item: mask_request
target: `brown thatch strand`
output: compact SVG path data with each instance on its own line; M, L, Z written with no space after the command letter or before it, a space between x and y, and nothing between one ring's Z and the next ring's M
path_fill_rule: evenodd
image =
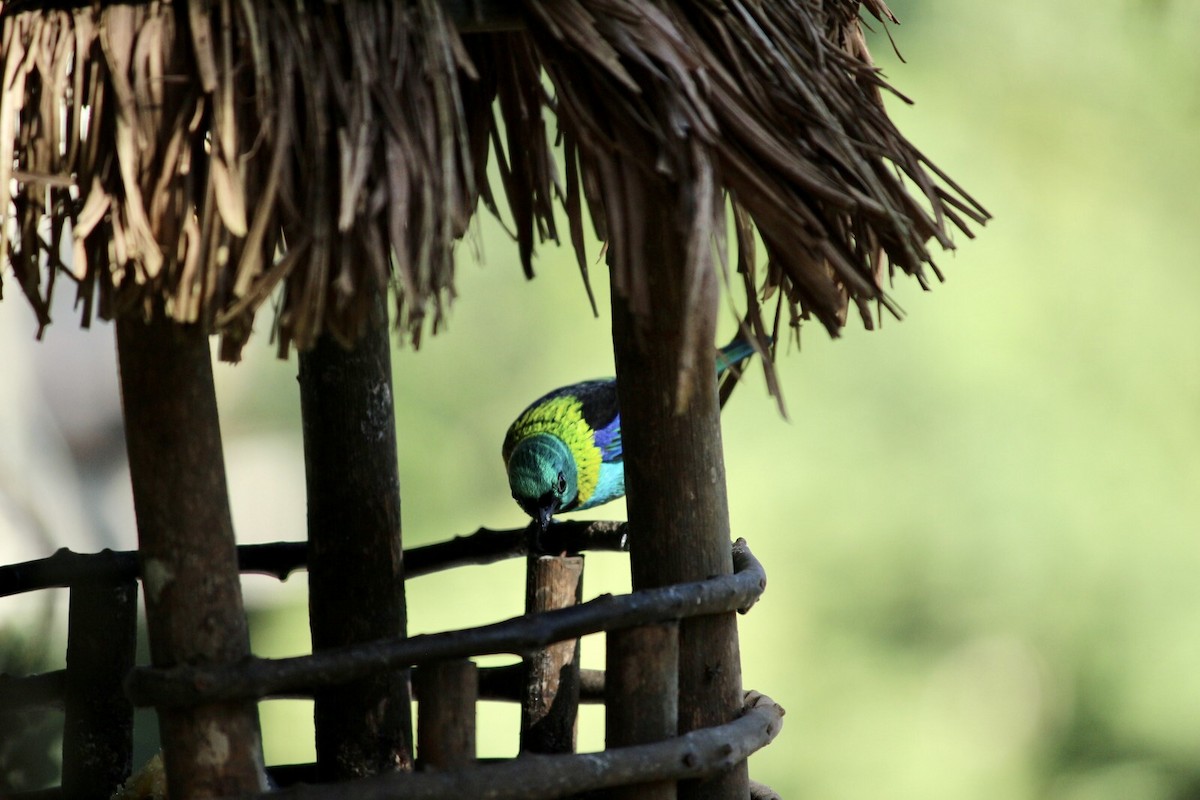
M188 3L185 18L164 2L47 11L0 0L0 187L0 265L9 264L44 327L57 277L66 272L79 284L82 318L151 312L160 297L168 315L223 335L223 357L236 359L261 305L277 296L276 333L281 351L310 345L322 331L351 343L364 327L375 292L394 286L399 327L416 343L430 318L435 331L453 294L453 251L480 199L497 214L503 193L527 275L537 243L559 240L554 211L561 206L586 284L585 213L608 246L618 288L640 314L654 313L643 250L645 181L665 173L678 187L680 228L689 238L687 279L698 287L709 270L739 273L750 327L760 340L811 315L836 334L852 299L869 328L880 305L894 311L882 288L896 268L927 284L928 239L952 248L951 230L986 221L988 214L907 141L885 115L880 93L888 89L866 50L855 0L525 0L514 6L525 30L460 36L439 1L296 4L277 0L211 0ZM880 0L862 3L881 23L892 16ZM488 186L488 158L495 155L498 185ZM766 269L756 265L756 239L766 248ZM727 253L727 219L733 220L734 258ZM547 122L557 118L561 151Z
M68 269L80 281L85 325L92 313L89 300L97 286L102 316L149 311L152 297L163 296L167 314L223 334L223 355L236 359L258 308L283 284L278 320L279 345L307 347L324 330L349 343L361 330L374 295L395 278L401 325L416 338L430 312L437 322L452 291L452 245L469 224L476 193L458 84L474 72L457 35L435 0L407 3L314 4L302 12L283 0L188 2L186 19L162 3L9 14L3 20L3 105L0 111L0 186L17 180L11 206L0 206L0 249L45 325L56 268Z
M716 193L724 189L734 204L739 254L753 247L752 234L757 229L770 259L763 296L782 287L797 316L815 315L834 334L843 324L847 298L854 297L871 325L870 300L883 300L882 263L925 280L923 266L931 260L924 241L935 237L943 247L953 247L946 220L970 235L963 218L983 223L988 214L937 171L889 122L879 92L887 87L869 59L857 17L858 2L714 0L649 4L633 0L565 0L553 3L527 3L532 30L559 95L564 125L578 152L585 185L598 186L591 208L614 251L619 284L642 312L652 307L638 276L653 266L637 263L642 222L640 176L663 171L678 178L682 226L691 231L693 273L709 268L712 241L724 242L725 206ZM891 18L883 3L873 0L867 8L878 17ZM739 266L750 273L754 259L744 258ZM753 308L755 282L747 284Z

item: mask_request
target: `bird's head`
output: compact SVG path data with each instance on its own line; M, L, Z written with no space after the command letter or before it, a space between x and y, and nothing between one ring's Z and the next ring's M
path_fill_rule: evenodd
M540 524L543 530L548 526L551 517L559 511L569 507L574 503L578 494L576 461L564 441L550 434L538 433L520 442L512 451L507 466L510 487L514 498L524 511Z

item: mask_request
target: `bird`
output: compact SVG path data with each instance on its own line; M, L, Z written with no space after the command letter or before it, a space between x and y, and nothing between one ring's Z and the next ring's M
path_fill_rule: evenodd
M624 496L625 490L621 424L615 378L584 381L559 388L544 395L528 406L509 427L502 446L502 454L512 495L517 503L544 532L555 514L592 508ZM740 334L718 352L716 362L718 377L739 366L755 352L755 346Z

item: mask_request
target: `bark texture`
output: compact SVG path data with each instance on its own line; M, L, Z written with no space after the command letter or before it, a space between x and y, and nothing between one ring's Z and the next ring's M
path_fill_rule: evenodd
M150 323L123 317L116 325L126 437L137 523L151 657L155 667L232 665L249 656L249 639L243 607L207 337L198 326L182 326L157 314ZM237 700L158 710L167 783L173 800L242 794L265 789L257 709L254 700Z
M404 637L406 628L399 488L389 340L386 315L380 298L371 331L350 351L326 335L300 357L299 374L307 485L309 554L308 565L310 625L314 652L380 639ZM322 780L337 780L412 767L410 695L407 670L379 671L347 684L320 689L314 697L318 772Z
M680 227L678 208L691 208L693 214L712 207L714 198L684 196L680 186L657 176L640 176L640 208L649 233L640 243L640 262L655 265L644 272L644 296L654 297L653 314L638 314L630 305L613 270L613 335L624 450L633 589L646 589L730 574L733 570L714 354L718 285L710 252L707 267L691 268L688 233ZM732 721L742 706L740 659L734 613L682 620L679 635L679 733ZM744 763L702 783L687 781L679 786L680 798L744 800L748 793L748 773Z

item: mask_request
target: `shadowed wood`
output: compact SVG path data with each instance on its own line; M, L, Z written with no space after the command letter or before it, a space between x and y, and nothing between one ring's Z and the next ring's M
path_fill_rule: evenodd
M421 768L443 770L467 765L476 759L476 704L479 692L479 675L475 664L468 659L457 659L427 666L414 674L414 690L419 699L418 712L418 756Z
M123 693L123 682L135 663L137 628L137 583L124 582L117 584L82 584L71 589L68 621L62 754L62 787L64 800L108 800L131 774L133 745L133 707Z
M370 330L352 351L326 335L300 356L299 373L308 505L308 569L310 626L314 652L405 635L406 623L398 473L389 340L383 298L379 298ZM405 670L384 670L340 686L324 688L316 693L314 711L317 759L322 780L335 780L412 767L410 698Z

